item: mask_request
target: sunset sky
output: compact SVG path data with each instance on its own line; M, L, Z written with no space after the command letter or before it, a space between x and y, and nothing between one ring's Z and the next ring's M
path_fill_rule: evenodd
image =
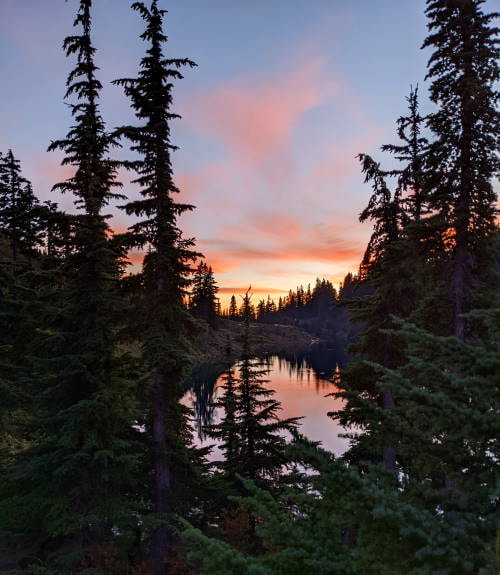
M355 155L363 151L383 158L376 148L394 140L394 121L406 108L405 99L411 84L419 83L424 96L427 54L419 48L426 35L423 0L165 0L159 3L167 9L168 56L193 58L200 67L187 71L175 90L175 110L184 117L173 126L173 142L181 147L174 156L176 183L181 189L181 200L196 205L197 209L179 222L186 235L196 237L199 248L213 267L222 293L238 293L252 283L254 294L277 294L321 276L338 283L347 272L356 270L370 231L370 224L360 224L357 217L369 198ZM74 63L60 49L64 37L71 33L77 0L1 0L0 37L0 68L2 80L0 150L13 149L40 199L54 199L66 210L72 210L72 199L49 192L52 184L69 174L59 166L60 155L44 152L51 139L64 137L72 118L62 101L67 73ZM113 78L135 75L144 47L138 37L144 25L127 0L95 0L93 37L103 88L101 110L109 128L133 121L128 103L120 88L109 84ZM113 229L122 229L128 224L125 215L113 208ZM125 193L134 197L137 193L124 172ZM127 157L126 150L116 152L117 157ZM431 109L424 98L423 111ZM492 0L485 8L494 9Z

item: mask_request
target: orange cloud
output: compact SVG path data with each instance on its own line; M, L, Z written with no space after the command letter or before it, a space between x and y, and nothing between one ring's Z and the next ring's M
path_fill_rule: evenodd
M359 262L362 251L359 246L352 246L337 248L325 245L308 245L298 246L299 245L288 248L284 247L282 251L262 250L244 247L228 251L228 255L237 260L255 260L256 262L264 260L271 260L276 262L283 261L310 262L346 263Z
M262 287L257 287L251 286L250 293L259 294L281 294L288 293L288 290L282 290L274 288ZM247 286L223 287L219 287L219 293L224 294L244 294L248 290L250 286L246 285Z
M127 259L133 264L142 264L144 256L144 252L134 251L128 253Z
M216 274L224 274L232 270L239 268L243 269L261 264L288 262L286 263L296 262L298 265L315 262L333 264L346 266L346 269L358 266L364 248L363 244L354 242L350 244L346 241L339 241L338 245L333 244L322 244L298 243L273 247L266 249L262 249L236 244L230 245L230 242L223 242L224 248L211 248L205 250L206 262ZM144 256L144 252L138 251L130 251L127 257L132 264L141 264ZM285 268L281 267L279 274L292 271L296 268ZM119 229L115 228L114 232L119 233ZM272 273L278 273L274 267ZM263 287L261 292L267 291ZM283 290L274 290L278 293ZM227 288L232 290L237 288Z
M215 274L223 274L229 271L238 267L238 263L230 260L224 256L212 256L204 260L212 269Z

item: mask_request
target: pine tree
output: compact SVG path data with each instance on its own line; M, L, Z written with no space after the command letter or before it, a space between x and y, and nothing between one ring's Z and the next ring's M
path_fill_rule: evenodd
M458 48L464 40L463 25L480 3L467 1L461 2L429 2L428 16L434 18L429 27L448 31L431 36L426 45L441 45L431 59L430 77L437 76L431 91L442 109L430 117L429 124L438 137L429 145L422 141L421 153L411 153L410 140L416 141L417 129L413 129L413 138L401 133L403 146L383 146L387 150L395 153L407 164L403 169L385 173L371 158L362 157L366 174L373 181L375 194L362 216L375 220L375 229L361 268L361 275L372 287L374 294L358 304L354 316L366 323L357 350L364 362L353 364L344 378L345 392L337 394L347 399L346 409L335 414L341 424L358 428L347 458L353 461L372 461L382 454L386 469L394 470L399 466L400 476L416 483L416 490L409 497L423 513L432 513L432 505L445 509L448 500L463 501L466 488L457 469L447 470L445 465L433 465L434 455L428 450L415 468L402 441L408 430L401 427L404 414L412 414L408 400L399 387L385 385L374 363L380 364L391 373L401 373L408 361L406 354L411 351L411 341L404 340L405 331L397 332L394 316L419 318L414 304L431 310L432 329L464 337L465 318L460 319L459 308L463 313L471 305L472 297L466 296L468 290L477 289L480 276L487 277L492 267L487 265L487 240L492 231L489 189L493 163L486 160L491 151L492 93L478 90L482 108L475 111L485 133L470 132L465 136L464 100L467 82L462 76L474 51L469 43L467 54ZM439 431L425 422L424 411L432 412L431 405L423 406L420 419L426 429L434 429L430 443L446 443L449 437L455 439L454 452L456 458L464 457L470 439L463 435L444 420L434 422L442 426ZM468 265L473 262L459 246L467 246L459 241L460 213L465 197L473 198L474 206L462 237L474 238L475 257L484 267ZM436 279L435 269L442 275L451 271L454 310L446 325L441 308L446 308L442 290L424 284L428 277ZM474 181L477 186L474 198L471 186L464 196L464 145L477 154L479 167L482 153L484 170ZM431 375L422 366L429 364L437 380L440 369L449 370L448 379L455 377L458 383L469 371L456 363L457 372L450 363L446 369L435 364L444 358L430 360L419 347L416 363L428 379ZM454 509L445 512L444 524L448 530L460 529L465 515ZM429 385L415 370L411 384L413 394L424 396ZM478 52L491 55L488 34L483 30L481 39L470 30ZM414 98L410 97L409 125L421 123ZM454 405L451 397L444 393L435 399L443 412ZM399 175L398 186L392 198L385 180L386 175ZM425 501L425 484L430 481L441 483L443 490L431 489L430 501ZM494 67L491 61L483 65L492 75ZM431 334L435 348L439 350L440 340ZM476 24L489 22L476 14ZM457 568L457 572L467 572L466 563ZM469 535L474 528L470 524L463 527ZM480 152L476 147L481 140L486 147ZM435 238L436 226L442 236L438 242ZM419 418L407 424L418 428ZM477 60L473 68L480 75L480 66ZM401 197L409 188L410 198ZM420 445L413 435L413 446ZM459 295L456 288L459 283L462 287ZM427 475L421 478L419 468ZM442 455L442 463L450 459ZM405 187L405 181L414 183ZM432 215L422 218L429 211Z
M258 303L256 307L256 311L257 319L261 321L264 317L266 313L266 306L265 302L262 298Z
M10 149L4 158L0 153L0 232L10 243L12 258L15 262L21 254L28 258L33 255L41 243L39 225L36 218L38 201L33 192L31 184L22 176L20 162L14 156Z
M491 181L498 172L499 116L496 106L498 95L493 86L499 80L497 28L491 26L497 14L486 14L480 10L484 0L428 0L426 12L429 19L428 28L430 32L422 47L434 49L428 64L427 78L431 80L430 97L439 109L429 116L428 124L435 137L430 147L426 169L430 175L428 183L431 210L436 212L444 246L450 257L449 265L441 272L450 278L448 296L451 306L452 334L463 340L468 334L463 314L470 310L481 279L491 266L484 259L486 252L484 244L494 231L495 204L496 198Z
M227 389L221 402L228 417L236 423L236 427L230 427L234 433L231 450L233 454L230 466L231 474L237 473L244 477L254 480L260 485L275 489L279 482L279 478L282 472L282 466L286 464L286 458L284 454L286 442L280 434L294 430L298 423L298 418L278 419L278 412L281 408L279 402L273 398L274 390L264 387L267 382L264 378L269 371L262 367L262 362L252 358L250 335L250 319L251 307L250 296L248 291L243 300L244 312L244 324L242 358L238 366L239 377L235 379L231 374L231 386ZM220 425L214 425L208 430L215 438L225 431L227 422L225 416Z
M242 477L250 479L260 486L277 493L285 483L285 472L289 462L285 453L287 443L282 434L293 432L297 428L299 418L279 419L278 412L281 408L279 402L272 397L275 392L264 385L269 382L263 378L269 372L263 365L262 361L252 358L250 338L250 297L247 292L243 301L245 312L244 321L242 358L235 370L230 364L223 376L222 395L212 406L224 410L220 422L206 426L205 431L208 436L219 441L224 460L215 462L218 472L215 477L219 485L218 493L219 511L211 522L218 525L218 531L225 539L234 540L238 548L255 550L259 545L255 532L255 522L231 497L248 492L241 481ZM231 521L238 524L237 537L232 532Z
M399 193L405 206L405 211L411 221L419 221L426 211L426 174L425 165L428 153L429 143L426 137L421 134L426 120L419 112L418 91L418 85L415 89L411 88L410 93L407 99L409 110L408 116L401 116L397 121L397 133L401 143L396 145L388 144L382 146L382 150L392 153L398 161L404 164L402 168L385 172L391 176L397 176Z
M50 201L46 201L37 207L36 213L40 228L40 232L46 255L51 260L60 260L74 251L74 240L78 217L66 213L59 210L57 203Z
M236 299L234 295L232 295L230 299L230 303L229 307L228 314L231 319L236 319L238 316L238 312Z
M391 417L391 423L402 435L402 449L409 458L412 476L402 475L400 487L396 490L378 467L362 462L362 466L348 465L300 438L289 451L289 458L310 471L298 485L273 495L246 482L250 497L239 499L240 504L255 518L263 552L247 554L188 525L184 535L193 561L208 575L238 573L248 574L285 572L294 575L317 572L334 575L399 575L403 572L416 574L468 575L474 573L495 574L495 499L492 495L495 472L493 462L499 457L495 450L487 449L498 430L498 416L490 407L498 382L498 349L493 346L494 336L486 348L467 346L451 338L440 338L408 324L401 326L410 347L409 362L399 370L384 370L384 384L398 394L398 408L390 412L380 408L372 414L374 421ZM443 490L438 469L451 465L455 472L466 477L470 487L463 500L443 499ZM461 383L455 380L448 367L458 352L465 352L462 356L468 384L472 384L477 403L471 403ZM461 447L464 426L471 449L464 451ZM449 431L450 422L454 433L441 443L443 425ZM442 511L451 505L458 514L452 518ZM480 312L482 319L491 322L492 314ZM482 397L476 396L484 383L486 392ZM411 382L416 373L422 387Z
M117 333L124 303L119 292L122 252L110 238L109 228L102 210L116 195L116 164L107 156L115 141L106 131L98 109L100 82L96 79L95 50L91 42L91 0L81 0L74 24L82 33L66 37L64 46L67 56L75 55L78 63L68 76L66 98L75 97L77 102L70 105L74 122L65 139L52 142L49 150L60 149L65 153L63 164L75 167L75 176L53 187L73 194L81 213L74 217L72 245L60 266L52 272L51 296L41 310L41 324L31 350L35 358L37 394L35 419L32 424L40 440L20 456L16 476L23 496L18 516L32 519L55 555L49 560L66 561L70 566L104 567L104 546L124 536L133 526L133 514L136 504L135 484L137 464L134 393L130 378L134 377L134 369L127 355L118 351Z
M212 328L216 328L216 321L218 313L218 299L216 295L218 291L212 268L208 266L205 262L201 261L198 266L194 274L190 297L190 308L193 312L195 316L205 320Z
M220 443L219 447L224 456L224 461L220 464L226 475L234 480L235 471L238 467L238 461L237 440L239 432L237 417L236 388L238 382L231 362L222 377L222 382L221 389L224 395L212 405L215 407L223 409L224 415L220 423L210 425L205 428L206 433L212 438L217 439Z
M368 426L364 411L358 407L360 394L367 394L386 409L393 409L395 401L391 391L378 389L377 374L366 362L378 362L389 368L395 368L403 359L401 343L389 330L394 327L393 316L408 317L419 294L419 281L414 273L417 269L422 275L424 262L418 234L414 229L427 209L424 166L428 145L427 140L420 135L423 119L418 112L417 91L412 89L408 98L409 114L397 120L397 133L401 141L398 145L384 145L381 149L394 153L403 167L386 172L369 156L363 154L359 155L366 182L372 184L373 193L367 206L360 216L360 221L370 220L374 222L374 229L360 266L360 280L366 284L371 293L353 303L350 308L354 319L363 325L361 342L351 348L361 361L353 364L344 376L344 384L349 390L343 395L348 401L345 409L335 414L344 425ZM377 453L382 457L386 468L394 471L396 467L395 437L385 437L385 445L380 445L380 438L372 431L368 434L361 434L353 438L351 456L358 458L371 458ZM391 191L387 182L388 176L398 176L395 191ZM345 278L342 293L351 284L353 279L351 274Z
M172 196L179 191L173 181L171 151L175 149L170 139L170 121L179 117L172 112L172 80L183 79L179 68L196 66L191 60L164 58L163 47L167 39L162 29L165 11L160 9L157 1L153 0L149 8L143 2L135 2L132 6L145 22L146 28L141 37L147 44L146 54L141 61L138 77L115 80L115 84L122 85L141 124L122 128L120 132L131 141L131 147L141 158L131 164L139 176L135 181L141 188L142 199L128 203L125 207L126 213L145 218L131 226L128 234L129 246L147 250L139 280L142 290L140 298L140 313L135 327L142 335L142 360L150 374L147 428L153 439L150 452L151 468L152 509L160 522L151 535L150 555L153 571L158 574L164 573L172 552L172 531L166 520L176 509L176 492L183 489L184 475L181 468L188 462L186 412L178 403L183 393L182 384L190 365L190 341L194 327L193 320L183 303L189 283L188 274L190 270L188 263L200 256L191 250L193 240L183 239L177 225L177 217L194 206L177 203Z

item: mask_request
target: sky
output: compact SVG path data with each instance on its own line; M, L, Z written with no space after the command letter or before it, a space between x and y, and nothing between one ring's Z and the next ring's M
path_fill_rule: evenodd
M179 200L197 206L194 211L181 217L179 224L186 237L196 237L198 247L214 270L224 305L231 293L243 293L250 284L257 299L269 293L275 298L300 284L314 283L317 276L339 283L348 271L356 271L372 229L357 220L371 193L364 183L356 155L362 151L386 162L379 146L394 141L395 120L406 111L405 97L413 84L419 83L424 113L433 110L426 98L426 64L429 53L419 49L426 35L425 1L417 0L160 0L160 6L168 10L165 27L169 39L164 53L169 57L192 58L199 66L185 71L185 78L175 84L174 110L183 116L173 124L175 182L181 191ZM45 151L51 140L63 138L71 124L70 111L63 101L66 77L74 62L62 53L62 40L71 33L77 0L0 0L0 76L3 82L0 103L0 151L12 148L41 200L50 199L71 212L74 199L50 191L53 184L70 175L69 169L60 167L61 154ZM135 120L121 88L110 85L112 79L135 75L145 47L139 37L144 23L126 0L95 0L93 37L102 85L101 112L109 129ZM117 207L110 207L112 229L124 230L131 222ZM119 173L128 197L138 196L129 173ZM117 158L131 157L125 146L114 153ZM487 0L486 10L498 8L497 1ZM139 254L130 255L137 263Z

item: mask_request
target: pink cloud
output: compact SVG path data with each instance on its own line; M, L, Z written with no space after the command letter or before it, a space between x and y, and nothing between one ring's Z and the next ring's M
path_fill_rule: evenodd
M255 212L251 215L251 220L254 228L262 234L273 237L291 238L295 238L299 237L302 231L302 225L300 221L291 215L281 212L268 212L261 211Z
M306 112L327 101L334 95L337 89L337 83L330 79L324 77L326 60L322 57L313 57L304 61L294 69L267 77L253 77L225 83L204 94L193 99L189 105L189 111L185 116L195 130L200 128L211 137L216 137L232 151L242 165L254 166L285 151L286 145L295 126Z
M230 177L230 173L228 167L221 163L211 163L196 171L190 172L181 172L175 176L175 181L180 191L180 201L187 202L196 202L203 199L204 195L211 189L217 189L226 184ZM214 199L212 193L210 200Z
M314 188L337 181L344 180L360 172L359 164L356 158L358 154L371 148L375 143L379 142L383 131L379 128L372 126L363 137L354 138L342 143L342 147L337 144L332 146L322 161L315 166L310 176L310 185Z

